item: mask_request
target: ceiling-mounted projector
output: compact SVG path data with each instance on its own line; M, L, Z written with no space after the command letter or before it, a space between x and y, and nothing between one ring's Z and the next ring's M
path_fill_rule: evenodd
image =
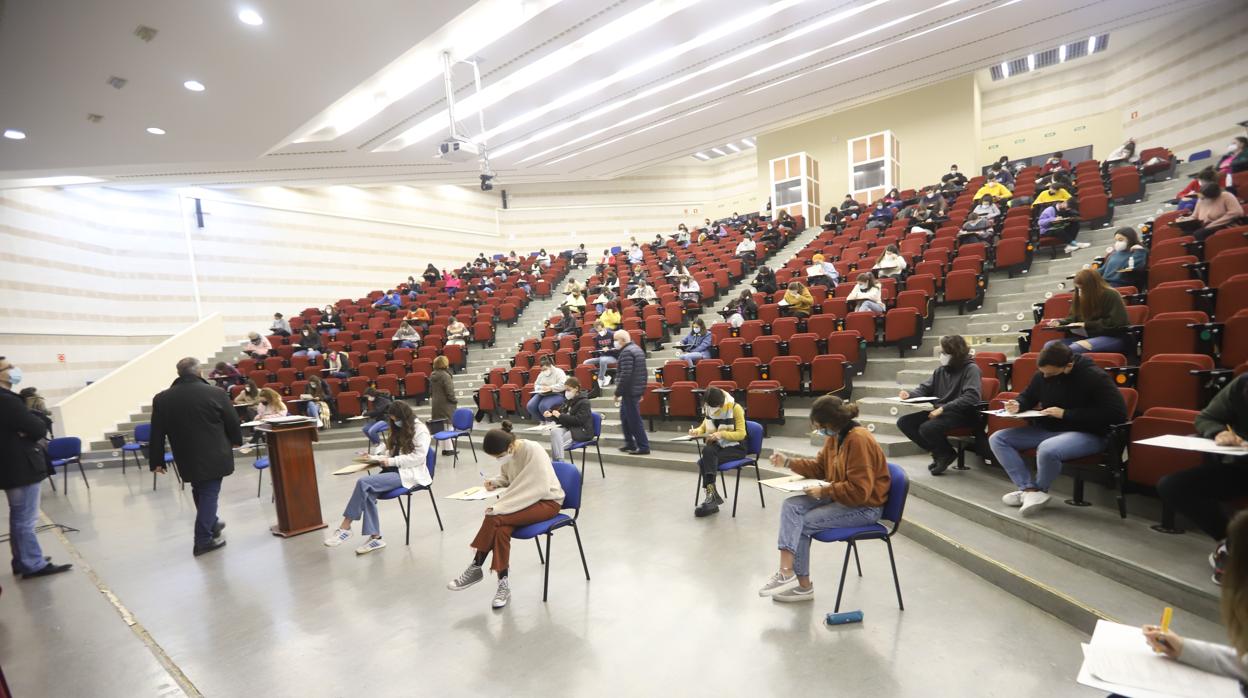
M479 156L479 149L478 145L469 140L452 137L440 143L435 157L454 162L468 162L477 160Z

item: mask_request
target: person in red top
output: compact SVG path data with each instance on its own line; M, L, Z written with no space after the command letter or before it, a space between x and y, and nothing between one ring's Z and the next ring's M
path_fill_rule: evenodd
M1207 185L1216 183L1217 175L1212 167L1206 167L1195 176L1182 190L1178 192L1173 203L1177 204L1178 210L1189 211L1195 207L1201 190Z

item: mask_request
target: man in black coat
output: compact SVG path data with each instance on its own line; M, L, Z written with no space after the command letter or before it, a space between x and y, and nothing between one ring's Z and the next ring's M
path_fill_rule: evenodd
M648 374L644 349L631 341L629 333L623 329L615 331L614 340L618 353L615 392L615 403L619 408L625 445L619 450L637 455L645 455L650 453L649 441L640 412L640 402L645 390Z
M10 543L13 573L27 579L69 571L71 564L53 564L44 556L35 534L40 508L41 483L50 473L45 450L40 442L46 436L46 424L40 417L29 410L22 399L11 389L21 381L21 369L4 357L0 357L0 488L4 489L10 508Z
M197 556L224 546L226 541L219 536L226 524L217 518L217 505L222 479L234 471L234 456L232 447L242 445L242 436L238 416L226 392L211 385L201 377L199 360L187 357L177 363L178 377L168 389L156 395L153 400L149 462L153 472L166 473L164 457L165 442L168 437L176 465L183 480L191 484L193 498L197 509L193 553Z

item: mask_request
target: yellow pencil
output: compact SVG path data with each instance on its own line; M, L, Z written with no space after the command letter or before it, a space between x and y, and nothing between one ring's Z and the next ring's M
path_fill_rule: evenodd
M1169 627L1173 612L1172 607L1165 607L1161 619L1160 628L1162 633L1168 632Z

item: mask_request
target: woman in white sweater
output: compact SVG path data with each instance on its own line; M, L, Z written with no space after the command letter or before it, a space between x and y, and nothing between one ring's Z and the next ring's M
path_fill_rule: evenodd
M455 591L462 590L482 580L484 576L482 566L491 552L495 555L491 567L500 578L491 606L496 609L506 606L510 598L508 572L511 535L515 528L548 520L559 513L565 495L546 450L538 443L515 439L510 421L503 421L500 428L488 431L483 440L483 451L496 459L501 471L498 476L485 480L484 487L488 490L506 489L486 512L483 522L471 545L475 552L472 562L460 576L448 583L448 588Z
M527 411L533 419L544 423L547 421L543 416L546 412L557 408L564 403L563 391L567 375L562 369L554 365L553 358L549 355L545 355L539 360L540 370L534 380L532 396L526 406Z
M846 299L854 307L854 311L868 311L876 313L882 313L886 310L881 297L881 289L873 276L869 273L864 272L859 274L856 280L857 284L851 291Z
M344 512L344 517L339 527L324 542L325 546L336 547L348 539L352 522L363 518L362 533L370 538L356 550L357 555L362 555L382 548L386 545L380 533L376 500L380 495L399 487L408 488L431 485L432 479L426 464L427 452L431 444L431 436L426 426L419 421L408 404L396 400L387 408L385 418L388 424L386 455L372 457L382 468L380 473L359 478Z

